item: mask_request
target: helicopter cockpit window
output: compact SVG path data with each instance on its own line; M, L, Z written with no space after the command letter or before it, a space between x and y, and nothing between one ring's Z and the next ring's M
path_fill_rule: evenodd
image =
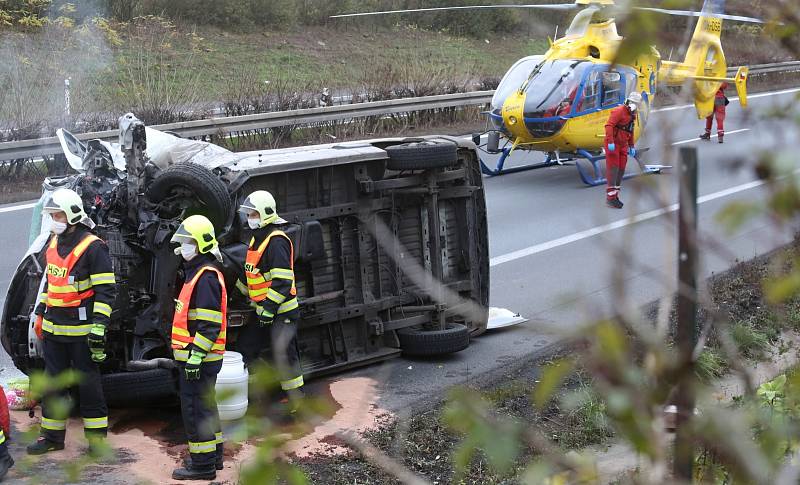
M534 136L541 137L551 136L561 129L568 115L572 113L574 108L578 110L583 109L577 95L581 80L586 72L591 66L591 62L580 60L554 60L544 64L536 76L532 78L526 89L526 94L524 112L527 128Z
M564 60L558 60L545 63L538 75L531 80L526 91L525 108L525 118L546 118L565 115L570 113L572 106L575 102L578 87L586 69L590 67L590 63L584 61Z
M503 129L501 118L502 107L507 98L526 83L525 94L524 114L526 126L533 135L539 137L551 136L561 129L570 114L584 109L582 100L577 98L581 81L592 66L591 62L584 60L556 60L543 62L540 58L527 58L520 61L507 73L495 92L492 102L493 121L498 128Z
M594 70L589 73L584 84L583 97L580 111L596 109L601 107L602 87L600 80L600 71Z
M493 112L499 114L505 99L507 98L522 86L525 81L534 70L539 62L541 62L541 56L532 56L518 60L505 75L498 86L492 100L492 106Z
M620 73L611 71L613 72L602 72L601 74L603 95L602 98L602 106L605 107L612 106L616 104L622 103L625 95Z

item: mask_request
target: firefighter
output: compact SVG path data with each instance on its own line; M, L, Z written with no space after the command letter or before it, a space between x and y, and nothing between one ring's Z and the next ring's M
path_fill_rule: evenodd
M176 480L216 479L216 470L221 470L223 463L223 444L215 393L216 378L222 367L226 341L227 294L224 279L218 265L222 260L212 223L205 216L193 215L184 220L170 241L181 245L174 252L183 258L184 283L176 303L171 336L171 343L179 371L179 390L183 422L188 439L189 456L184 462L184 466L173 471L172 478Z
M716 117L717 125L718 143L723 143L724 133L724 121L726 114L726 107L729 102L728 98L725 95L724 91L728 86L727 82L722 82L718 90L715 95L714 104L714 111L706 119L706 123L705 132L699 138L703 140L710 140L713 122L713 118Z
M624 205L619 199L619 194L627 163L628 155L635 157L636 153L634 146L634 132L637 109L642 100L641 94L637 92L632 92L623 104L613 109L605 126L606 180L607 178L606 199L607 205L612 208L621 209Z
M103 393L99 366L105 359L106 332L116 294L114 273L108 248L102 240L91 232L95 225L84 211L81 197L74 190L60 189L55 191L42 210L52 218L52 236L46 250L46 281L36 309L35 333L42 339L46 375L53 378L72 368L79 373L78 391L85 436L89 442L91 454L99 452L98 444L107 436L108 412ZM26 448L30 455L38 455L64 448L67 419L67 412L58 402L67 393L51 394L44 395L40 438Z
M297 329L299 317L299 309L294 271L294 251L292 241L279 227L287 222L277 215L275 198L268 191L255 191L246 198L239 210L247 216L247 223L252 232L245 264L246 284L239 281L237 285L241 292L247 295L256 311L257 325L245 325L238 339L245 362L249 365L261 354L268 338L272 344L273 362L280 378L280 385L284 395L280 401L288 406L290 412L294 412L299 399L303 397L302 388L304 384L297 342Z

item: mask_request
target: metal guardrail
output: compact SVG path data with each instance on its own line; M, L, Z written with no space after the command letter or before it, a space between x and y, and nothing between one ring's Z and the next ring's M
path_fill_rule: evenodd
M232 133L286 126L304 125L323 122L347 120L361 117L376 116L436 109L479 105L489 103L495 91L476 91L466 93L462 93L341 105L239 116L214 118L151 126L162 131L173 131L185 137L197 137L207 135L226 135ZM0 160L11 160L33 158L61 154L62 150L56 137L43 138L0 143ZM750 66L750 74L754 75L778 72L800 71L800 60ZM109 131L85 133L76 135L80 140L99 139L106 141L117 141L118 130ZM737 67L730 67L727 75L736 74Z
M787 72L800 71L800 61L788 61L786 62L782 62L766 64L756 65L750 67L750 74L761 74L779 72ZM735 74L737 67L732 67L728 69L728 74L731 75Z

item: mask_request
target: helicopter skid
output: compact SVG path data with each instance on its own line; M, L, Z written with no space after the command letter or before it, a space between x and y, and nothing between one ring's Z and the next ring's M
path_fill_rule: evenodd
M575 152L576 158L569 156L564 157L553 153L548 153L544 161L527 165L505 168L504 164L511 152L511 148L503 148L495 168L490 168L481 160L481 169L484 174L490 176L495 176L554 166L570 165L572 163L565 163L574 161L580 177L585 184L591 186L603 185L607 183L601 163L605 160L604 152L594 155L588 151L582 149ZM665 165L644 165L638 158L633 157L639 165L640 173L632 173L623 175L625 179L647 174L657 174L664 170L672 167ZM592 169L587 169L580 163L581 159L588 161Z
M525 165L516 167L504 168L504 164L511 151L510 147L502 149L500 157L494 169L488 167L481 159L480 161L482 173L489 176L495 176L548 167L561 165L568 159L558 159L548 152L546 159L542 162Z
M603 176L604 171L600 165L605 158L605 154L601 152L596 156L585 150L578 150L577 154L591 163L592 168L591 172L582 167L580 163L576 163L576 167L579 173L580 178L586 185L593 186L603 185L607 183L607 179ZM646 165L636 157L632 157L637 163L641 173L626 173L623 177L624 180L642 175L655 174L661 173L663 169L671 168L671 166L663 165Z

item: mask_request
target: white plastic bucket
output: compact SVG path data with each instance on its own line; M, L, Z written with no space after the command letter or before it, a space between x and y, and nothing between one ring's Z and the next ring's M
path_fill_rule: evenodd
M220 419L224 421L231 421L239 419L245 415L248 405L248 372L245 368L241 354L236 352L226 351L224 355L222 368L217 377L215 389L217 394L217 405ZM227 398L221 400L221 396Z

